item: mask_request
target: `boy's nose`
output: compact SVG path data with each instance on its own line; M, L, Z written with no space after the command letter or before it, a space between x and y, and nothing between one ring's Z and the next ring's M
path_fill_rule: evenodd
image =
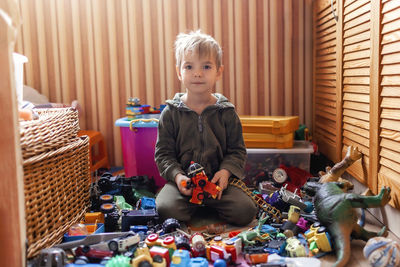
M200 70L198 70L194 72L194 76L197 77L201 77L202 75L202 71Z

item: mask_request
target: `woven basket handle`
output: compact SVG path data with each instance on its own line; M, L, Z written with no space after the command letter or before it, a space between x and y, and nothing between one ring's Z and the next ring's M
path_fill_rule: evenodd
M132 125L133 123L140 122L157 122L158 124L159 120L160 119L153 118L149 118L151 119L135 119L131 121L130 122L129 127L131 131L135 131Z

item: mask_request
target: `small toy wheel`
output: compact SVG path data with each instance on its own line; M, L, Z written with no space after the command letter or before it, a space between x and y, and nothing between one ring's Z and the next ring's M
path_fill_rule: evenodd
M199 193L197 196L197 197L199 200L203 200L204 198L204 193Z
M115 209L115 205L111 203L104 203L106 204L102 204L100 208L101 209L101 213L102 212L105 214L112 213Z
M203 188L204 186L205 188L206 182L205 180L204 180L200 180L198 183L199 186Z
M105 195L101 195L100 198L101 203L112 203L113 201L113 196L108 194L103 194Z
M163 231L165 233L170 233L176 231L176 229L181 227L178 221L174 218L167 218L162 225Z
M90 251L90 247L86 245L82 247L82 252L86 254L87 253Z
M160 263L164 262L163 261L163 257L160 255L154 255L153 258L153 262Z
M190 251L191 250L191 246L190 245L189 240L186 236L182 235L179 235L175 236L175 242L177 249L182 249Z
M114 240L111 240L108 244L109 249L114 252L118 252L118 242Z
M78 265L79 264L84 265L82 264L87 264L89 263L89 259L85 256L78 256L75 261L74 263Z
M281 168L274 169L272 177L275 183L280 184L285 183L288 178L288 176L285 170Z

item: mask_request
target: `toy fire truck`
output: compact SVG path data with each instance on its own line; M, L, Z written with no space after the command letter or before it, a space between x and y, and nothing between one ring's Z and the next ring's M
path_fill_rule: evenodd
M191 203L197 204L201 204L206 194L210 194L214 199L221 190L221 188L215 184L209 181L207 176L204 171L204 168L199 164L192 161L187 172L187 176L192 180L188 183L182 184L187 188L193 187L192 197L190 200Z

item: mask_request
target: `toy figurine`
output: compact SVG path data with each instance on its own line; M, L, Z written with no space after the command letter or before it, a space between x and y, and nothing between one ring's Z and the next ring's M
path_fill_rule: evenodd
M343 179L340 176L344 173L346 169L356 161L362 157L362 155L358 149L359 148L354 148L353 146L349 146L345 157L341 162L335 164L332 168L328 167L326 167L326 172L322 172L322 170L319 174L320 176L319 183L334 182L339 181L340 183Z
M258 225L256 228L246 231L244 231L238 234L237 237L242 239L242 244L243 242L244 246L250 245L254 245L256 243L256 239L261 240L269 240L270 238L269 234L264 235L261 231L262 227L269 217L264 212L261 217L260 217L258 221Z
M346 193L348 189L352 189L352 184L348 182L333 182L325 183L307 182L304 188L306 193L314 197L315 212L321 224L325 226L333 239L337 257L337 260L334 266L345 266L349 259L351 254L350 241L350 236L357 239L361 239L367 242L371 237L387 235L386 225L377 233L367 231L357 223L357 214L354 208L368 208L384 206L390 201L390 187L383 187L378 195L374 196L365 196L353 193Z
M210 195L215 199L217 195L221 190L221 188L215 184L209 181L207 176L204 171L204 168L199 164L192 161L188 169L187 174L191 179L190 183L182 184L187 188L193 187L192 197L190 200L191 203L197 204L201 204L204 198L206 193Z

